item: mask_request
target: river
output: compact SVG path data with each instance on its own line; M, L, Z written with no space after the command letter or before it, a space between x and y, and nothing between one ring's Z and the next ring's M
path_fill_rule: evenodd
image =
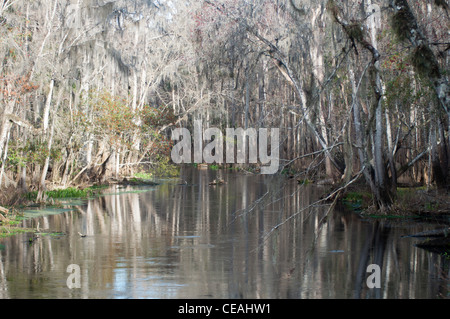
M424 298L431 299L450 297L449 257L415 247L418 239L401 236L436 228L432 222L407 219L371 219L337 208L329 211L329 203L315 203L325 191L323 187L299 184L295 181L274 176L250 175L234 172L193 169L183 169L181 179L163 180L159 186L114 186L104 191L103 195L83 200L73 200L56 209L44 211L25 210L26 216L38 216L24 221L26 227L39 227L42 233L35 239L32 234L20 234L0 240L0 298L28 299L51 298L157 298L161 299L234 298L295 299L376 298L401 299ZM372 264L379 265L379 288L369 288L367 282L372 273L366 268ZM69 288L70 264L78 267L79 272L74 280L80 286ZM214 186L208 184L219 174L227 184ZM321 225L321 220L327 214L327 220Z

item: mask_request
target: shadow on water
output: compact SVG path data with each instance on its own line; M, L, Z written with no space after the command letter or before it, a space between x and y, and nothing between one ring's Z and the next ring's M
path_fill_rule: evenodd
M0 240L0 298L449 298L449 257L415 248L416 239L401 236L429 229L429 222L418 223L407 220L370 220L336 208L318 232L319 224L330 205L318 204L305 209L319 198L325 190L315 186L303 186L277 177L239 174L233 172L187 169L182 172L181 180L168 180L155 187L114 187L106 191L107 195L75 203L67 210L24 221L29 227L39 223L42 233L30 241L31 234L23 234ZM369 274L366 267L376 263L381 269L380 288L371 289L366 285ZM80 266L80 288L69 289L67 267L73 264ZM219 173L227 184L211 186L210 182L216 178Z

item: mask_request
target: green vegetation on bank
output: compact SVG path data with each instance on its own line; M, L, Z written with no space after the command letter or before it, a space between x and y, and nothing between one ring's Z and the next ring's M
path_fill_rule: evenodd
M169 157L159 157L158 160L158 164L154 167L151 174L157 177L166 177L170 178L172 177L176 177L180 175L180 167L174 164L172 164Z
M44 201L37 201L38 191L32 191L22 194L23 200L16 204L0 211L0 239L22 233L35 233L35 235L43 236L47 235L54 236L60 236L60 233L39 233L37 228L28 228L21 226L21 222L26 219L25 215L17 210L17 207L34 207L37 203L40 207L50 205L54 208L62 205L58 200L69 199L85 199L100 194L102 190L106 189L111 186L108 184L94 185L86 187L70 187L62 189L57 189L45 191ZM124 179L117 184L132 185L157 185L151 181L153 173L140 172L135 174L133 178L129 179ZM179 170L168 164L156 171L155 175L160 174L160 177L165 176L178 176Z
M40 231L38 225L36 228L28 227L22 227L22 221L28 218L22 214L14 210L11 215L7 218L3 218L0 222L0 239L9 237L13 236L17 234L26 233L34 233L33 237L29 238L30 243L39 236L44 236L59 237L65 234L64 233L58 232L44 232Z
M154 176L150 173L140 172L135 174L134 173L134 178L138 179L149 180Z
M377 214L377 211L373 209L373 196L369 191L363 190L354 190L348 191L342 196L341 200L345 207L350 210L361 214L367 217L376 218L408 218L431 214L435 215L444 214L450 212L449 202L445 200L446 194L442 195L434 190L427 190L426 187L397 187L395 206L392 208L391 213L387 215L383 214Z
M47 198L55 199L76 198L86 198L95 194L99 190L104 188L108 186L89 186L91 187L81 188L69 187L69 188L46 191L45 194ZM33 191L26 194L26 198L30 201L36 201L38 192L37 191Z
M21 221L25 218L19 215L21 214L15 214L14 216L4 219L0 222L0 238L4 238L12 236L16 234L23 233L29 233L37 231L35 230L37 229L31 228L20 227Z

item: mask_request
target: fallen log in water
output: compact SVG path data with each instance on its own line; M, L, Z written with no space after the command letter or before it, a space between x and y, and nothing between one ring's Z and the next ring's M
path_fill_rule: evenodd
M124 178L123 180L118 182L118 183L122 185L133 186L156 186L160 184L151 180L146 179L130 178Z
M419 248L426 249L432 251L438 252L447 251L450 247L450 238L448 237L444 237L440 238L437 238L426 240L423 242L416 244L415 246Z
M442 229L438 229L434 230L426 231L411 235L405 236L403 237L420 237L424 238L435 237L442 237L447 238L450 234L450 227L449 227Z
M413 235L403 236L404 237L411 237L425 239L421 242L416 244L416 247L440 253L447 250L450 246L450 227L432 230L418 233Z

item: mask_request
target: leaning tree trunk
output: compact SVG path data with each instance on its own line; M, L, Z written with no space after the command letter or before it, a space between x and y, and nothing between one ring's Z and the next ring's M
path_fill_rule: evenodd
M365 174L366 179L372 190L377 208L384 212L388 211L391 207L393 203L393 197L388 186L388 182L386 173L384 148L383 141L383 108L382 104L383 88L381 81L380 70L380 54L374 44L365 39L365 35L363 30L363 26L358 23L350 23L344 18L340 9L337 5L334 0L328 1L328 7L337 23L341 25L344 31L353 44L356 50L356 43L358 43L372 54L372 59L369 65L369 80L374 92L375 98L373 108L375 122L375 126L372 132L373 141L374 145L373 150L373 166L369 163L365 163L366 167L373 172L373 177L369 174ZM360 147L364 147L362 144Z

